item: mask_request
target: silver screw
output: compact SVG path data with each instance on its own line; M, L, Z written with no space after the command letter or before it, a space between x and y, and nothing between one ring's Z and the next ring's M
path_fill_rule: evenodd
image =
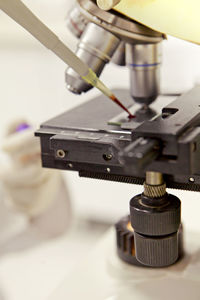
M113 157L113 155L111 154L104 154L103 157L105 161L110 161Z
M196 180L192 177L190 177L189 180L189 182L194 183L195 181Z
M112 169L108 168L106 169L109 174L111 171L111 170Z
M58 151L57 149L56 156L60 158L64 158L66 155L65 151L61 149L59 149Z
M69 163L68 166L69 168L73 168L73 164Z

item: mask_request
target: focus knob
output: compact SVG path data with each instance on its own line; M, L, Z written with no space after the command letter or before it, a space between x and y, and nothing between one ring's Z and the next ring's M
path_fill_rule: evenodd
M135 231L139 233L144 235L157 236L162 236L171 234L178 231L180 225L181 219L181 202L176 196L172 195L166 193L165 196L158 199L148 197L144 195L138 195L131 199L130 204L131 224Z
M176 237L176 234L161 239L162 246L159 245L160 241L159 239L149 237L147 238L135 232L131 225L130 220L130 216L126 216L119 221L115 226L116 230L117 248L117 253L121 260L132 265L139 266L155 266L164 266L171 264L177 260L176 247L178 243L178 260L183 256L183 229L182 225L180 226L177 234L178 236L178 242ZM138 258L136 258L136 248L137 246ZM143 263L139 262L142 261Z
M149 198L143 194L135 196L130 202L131 224L134 229L134 235L136 259L142 264L151 267L165 267L171 265L176 262L179 256L179 235L178 231L180 227L181 219L181 201L176 197L166 193L163 197L157 198Z

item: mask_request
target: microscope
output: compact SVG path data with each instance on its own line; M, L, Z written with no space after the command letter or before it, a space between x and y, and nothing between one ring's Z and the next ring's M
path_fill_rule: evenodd
M77 171L81 177L144 185L144 190L142 194L134 195L130 202L130 216L125 217L116 224L117 250L119 257L130 264L148 268L160 268L172 265L182 258L184 252L183 247L183 230L181 222L181 202L179 198L167 193L166 188L172 188L193 191L200 191L200 104L199 100L200 90L199 85L166 106L156 108L156 102L160 92L160 71L162 59L162 41L166 38L164 34L157 32L146 27L113 10L105 11L99 8L95 1L89 0L77 0L74 8L70 11L67 22L68 27L79 40L76 55L89 65L99 77L109 60L130 70L130 91L119 90L115 92L135 117L130 120L116 107L102 96L96 98L76 108L42 124L36 135L40 137L42 153L42 163L43 167ZM76 94L86 92L93 87L84 82L71 68L67 68L65 75L66 83L68 90Z
M77 48L75 62L83 63L100 76L107 63L111 61L117 65L129 67L130 75L130 90L118 89L114 92L131 113L131 119L103 95L97 97L42 124L35 134L40 138L42 167L64 170L77 171L81 177L133 184L143 185L143 193L134 195L130 201L130 214L119 221L115 226L116 246L118 258L112 253L107 257L106 243L111 247L115 244L110 233L89 257L89 261L74 273L68 281L67 292L62 299L77 299L114 300L151 299L166 299L173 298L198 300L200 295L199 282L200 260L199 247L190 242L186 244L193 256L193 261L184 253L183 240L183 227L181 221L181 202L179 198L167 192L167 188L200 192L200 85L168 103L160 101L160 71L162 59L162 41L167 37L163 34L150 29L115 10L104 11L97 5L95 0L77 0L75 6L70 12L68 18L68 27L79 40ZM71 52L58 40L56 36L29 12L20 1L9 0L9 1L0 0L1 8L60 58L66 62ZM65 73L66 84L69 91L78 94L89 91L92 86L68 67ZM191 238L198 244L198 236ZM113 4L119 0L110 0Z

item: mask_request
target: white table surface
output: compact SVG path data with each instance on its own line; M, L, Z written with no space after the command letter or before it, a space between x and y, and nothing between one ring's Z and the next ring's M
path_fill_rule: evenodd
M193 233L187 232L185 241L186 245L185 249L186 253L183 259L173 265L166 268L147 268L132 266L120 260L116 254L115 237L114 228L105 235L93 249L82 263L79 263L70 275L67 276L50 297L48 300L64 300L68 299L97 300L130 300L134 299L141 300L165 300L169 299L184 300L199 300L200 296L200 251L199 232Z

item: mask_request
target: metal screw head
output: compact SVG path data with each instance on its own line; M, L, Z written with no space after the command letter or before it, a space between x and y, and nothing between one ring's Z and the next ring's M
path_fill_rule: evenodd
M109 174L111 171L111 170L112 169L108 168L106 169Z
M103 154L103 159L106 161L110 161L113 157L113 155L109 153L110 154Z
M195 182L195 178L191 177L189 178L189 182L194 183Z
M68 167L72 169L73 168L73 164L71 162L70 164L69 162Z
M60 158L64 158L66 155L65 151L61 149L59 149L58 151L57 149L56 156Z

